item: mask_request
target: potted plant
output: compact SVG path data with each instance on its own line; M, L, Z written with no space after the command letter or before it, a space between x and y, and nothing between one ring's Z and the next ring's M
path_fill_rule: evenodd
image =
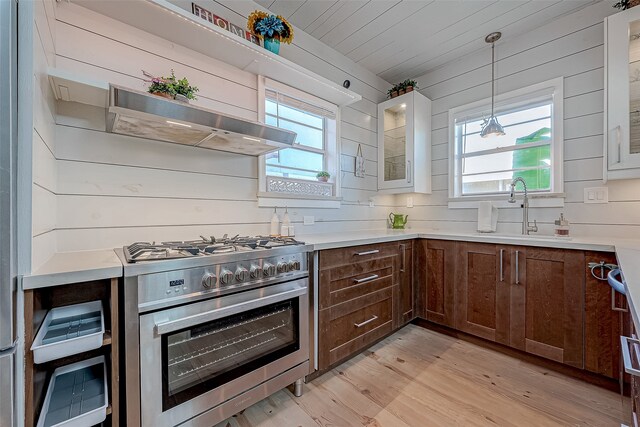
M613 7L621 10L625 10L639 5L640 4L640 0L621 0L619 1L613 5Z
M401 95L405 94L406 92L406 88L404 82L401 82L396 85L398 89L398 94Z
M199 89L194 86L190 86L186 77L179 80L176 78L173 70L171 70L171 75L167 77L157 77L150 74L143 70L143 74L151 80L144 80L150 83L148 90L148 92L154 95L185 102L196 99L195 94Z
M328 180L330 177L330 176L329 172L325 171L320 171L322 172L318 172L316 176L319 182L328 182Z
M259 38L264 40L264 48L275 54L279 54L280 44L281 42L289 44L293 41L293 28L283 16L279 15L274 15L256 10L249 15L247 25L248 30L253 33Z
M407 93L418 89L417 82L414 80L408 79L403 82L403 84L405 89L405 93Z

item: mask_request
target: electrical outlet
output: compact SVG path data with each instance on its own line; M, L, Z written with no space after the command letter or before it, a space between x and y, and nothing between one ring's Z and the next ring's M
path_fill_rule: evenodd
M303 225L307 226L310 225L314 225L315 223L315 217L313 216L303 216Z
M414 206L413 198L412 196L408 196L406 200L406 207L409 208L413 208Z
M584 189L584 204L604 204L608 203L608 187L592 187Z

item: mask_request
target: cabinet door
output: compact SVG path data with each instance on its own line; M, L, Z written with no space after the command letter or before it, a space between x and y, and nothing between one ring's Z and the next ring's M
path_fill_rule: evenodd
M592 275L588 267L585 271L585 369L612 378L619 379L622 371L620 357L621 352L620 335L628 335L628 313L625 296L614 291L608 284L606 280L599 280ZM608 264L616 264L616 259L614 253L606 253L586 252L585 258L586 265L592 262L599 263L603 261ZM601 274L600 269L596 269L596 274ZM609 271L605 269L604 275Z
M413 307L414 303L413 258L413 241L406 241L399 244L399 277L397 303L395 306L398 313L396 327L400 327L411 321L415 317Z
M413 157L413 122L414 118L413 111L413 92L378 104L378 158L380 159L378 167L378 189L390 189L407 188L412 186L412 178L411 161Z
M607 128L605 132L605 138L607 142L606 159L609 179L620 179L636 177L640 177L640 37L640 9L633 8L608 17L605 21L606 33L606 71L607 81L606 89L607 99L606 106Z
M504 270L504 259L506 252L503 247L490 244L459 242L457 246L457 260L455 270L455 321L457 329L489 340L509 344L509 330L510 288L507 275ZM503 270L501 270L501 258Z
M455 327L454 302L454 294L456 251L456 242L452 241L428 240L420 240L415 243L415 252L416 292L415 305L416 315L432 322L451 327Z
M528 247L512 251L511 257L513 278L511 317L511 345L524 351L583 369L583 329L585 262L584 252L558 249Z

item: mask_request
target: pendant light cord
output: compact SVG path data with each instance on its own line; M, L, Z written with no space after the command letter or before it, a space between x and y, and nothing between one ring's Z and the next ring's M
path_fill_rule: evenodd
M495 88L494 90L495 82L494 74L495 64L495 55L494 51L495 47L495 43L492 43L492 68L491 72L492 72L491 76L492 82L492 98L491 117L495 116L494 115L494 102Z

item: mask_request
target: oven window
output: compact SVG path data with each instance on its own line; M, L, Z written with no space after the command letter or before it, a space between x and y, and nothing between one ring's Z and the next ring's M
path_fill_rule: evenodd
M298 297L294 299L270 305L162 336L163 384L163 411L171 408L220 386L298 350L300 346L298 322Z

